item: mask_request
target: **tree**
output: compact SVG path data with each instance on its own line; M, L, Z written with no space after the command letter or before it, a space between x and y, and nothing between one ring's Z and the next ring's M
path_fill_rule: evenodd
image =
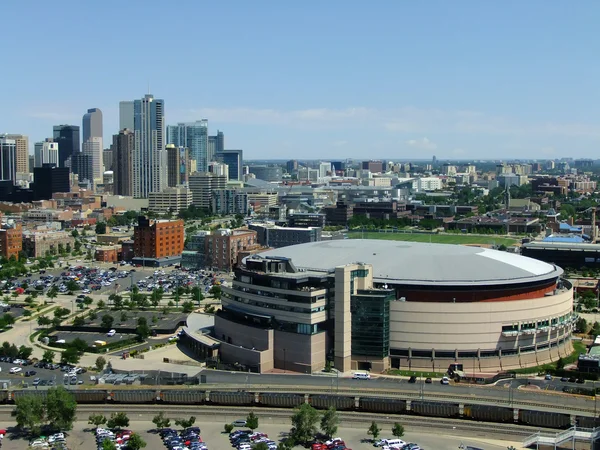
M71 233L72 237L75 238L79 237L79 233L75 228Z
M20 428L26 428L30 430L32 434L36 434L40 426L44 422L45 412L44 403L42 397L31 395L18 396L16 400L16 406L14 411L14 415L16 419L17 425Z
M94 425L98 428L99 426L103 425L107 422L107 418L104 415L100 414L93 414L89 416L88 420L88 424Z
M251 411L247 416L246 421L246 427L253 431L254 430L258 428L259 424L258 416L256 416L254 412Z
M123 307L123 297L117 294L110 294L108 298L109 301L112 302L112 307L116 310L121 310Z
M260 442L252 446L252 450L269 450L269 447L267 443L265 442Z
M46 316L42 315L38 317L37 322L39 326L48 326L52 324L52 320Z
M130 450L138 450L142 448L146 447L147 443L143 440L139 434L133 433L135 434L132 434L127 442L127 448Z
M170 419L166 417L165 416L162 410L159 414L153 417L152 421L156 426L159 430L170 426Z
M290 435L294 442L303 444L308 442L313 439L317 432L317 424L319 420L319 412L308 403L304 403L296 408L295 406L293 416L291 417L292 427Z
M114 320L114 319L111 315L107 314L106 314L102 316L102 320L101 321L102 327L111 329L110 328L112 327Z
M564 369L565 365L565 362L563 358L561 357L560 356L556 363L556 369L560 370Z
M73 319L73 326L78 327L84 326L85 324L85 320L83 316L78 316Z
M104 309L105 305L105 302L103 300L99 300L97 304L99 310L100 309Z
M52 286L47 292L46 294L48 298L53 299L57 297L58 293L59 292L57 287L56 286Z
M147 323L147 319L144 317L139 317L138 320L138 324L136 328L136 333L138 336L139 340L143 340L147 338L151 334L151 330Z
M129 419L126 413L122 412L118 412L116 413L112 413L110 417L107 422L107 428L123 428L129 426Z
M72 293L73 292L78 291L80 288L79 284L74 280L69 280L65 285L68 291Z
M95 364L96 368L99 372L103 370L107 362L105 358L101 356L100 356L96 359Z
M326 410L321 419L320 427L322 432L328 437L331 438L337 431L340 420L335 407L331 407Z
M392 431L393 436L397 437L398 438L404 436L404 426L397 422L393 424Z
M102 222L98 222L95 227L95 230L96 234L106 234L106 228L107 230L106 223Z
M68 347L61 355L61 361L62 363L71 364L76 364L78 363L80 359L80 355L77 349L73 347Z
M222 291L221 286L217 285L213 285L209 291L210 294L216 299L220 299L221 297Z
M54 360L55 354L55 352L51 350L45 350L43 354L42 361L47 362L45 363L50 363Z
M375 421L372 421L372 422L368 430L367 434L373 437L373 440L377 440L380 434L381 430L381 429Z
M224 429L225 433L230 434L233 430L234 427L233 424L229 423L225 423L227 424L224 424Z
M91 297L87 296L85 296L83 300L83 302L86 306L90 306L93 302L93 299Z
M117 450L116 444L115 442L108 439L104 439L102 442L102 450Z
M185 429L189 428L194 425L194 424L196 420L195 416L192 416L187 419L179 419L175 420L175 425L181 427Z
M163 297L164 292L162 288L158 288L160 289L154 289L152 292L150 299L151 304L156 308L159 304Z
M595 336L599 336L600 334L600 323L596 322L593 325L592 329L590 330L589 334Z
M120 322L122 323L127 321L128 320L128 316L126 312L127 311L122 311L120 315Z
M17 357L18 356L21 360L22 359L26 360L30 358L32 353L33 353L33 349L34 348L23 345L22 344L19 348Z
M587 321L583 317L579 317L576 323L576 331L579 333L587 333L588 327Z
M2 316L1 320L6 326L10 326L14 324L15 323L15 319L11 314L7 313Z
M182 303L182 311L185 313L190 313L193 311L194 307L193 303L190 301L186 301Z
M63 431L72 429L73 424L76 419L76 413L77 405L74 395L61 386L62 387L51 388L47 391L46 402L46 410L47 418L53 428Z

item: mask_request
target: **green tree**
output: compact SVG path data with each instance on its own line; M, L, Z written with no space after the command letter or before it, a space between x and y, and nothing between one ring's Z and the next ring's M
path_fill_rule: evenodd
M179 419L175 420L175 425L178 426L183 427L181 428L186 429L193 426L196 420L195 416L192 416L187 419Z
M588 324L586 320L582 317L579 317L576 323L576 332L581 333L587 333L588 329Z
M163 297L164 292L162 288L158 288L160 289L154 289L152 292L150 299L151 304L156 308L159 304Z
M313 439L317 432L317 424L319 420L319 412L308 403L304 403L301 405L294 408L294 413L291 418L292 428L290 434L292 440L296 443L304 444Z
M260 442L252 446L252 450L269 450L269 447L267 443L263 442Z
M77 238L79 237L79 233L75 228L71 233L71 234L73 238Z
M8 326L12 326L15 322L15 318L10 314L9 313L5 313L2 317L1 320L4 324Z
M120 322L123 323L127 321L128 320L128 316L126 312L127 311L122 311L120 315Z
M111 303L112 303L112 307L116 310L121 310L123 307L123 297L117 294L110 294L108 298Z
M139 340L143 340L147 338L151 334L151 330L147 323L147 319L144 317L139 317L138 319L138 323L136 329L136 333L139 339Z
M403 437L405 432L403 425L399 424L401 423L395 422L392 428L392 434L397 438Z
M321 430L327 437L331 438L337 431L340 420L337 412L335 407L329 407L325 412L321 418L320 426Z
M42 315L38 317L37 322L39 326L48 326L52 324L52 320L46 316Z
M373 440L377 440L381 432L381 429L375 421L372 421L372 422L367 432L367 434L373 437Z
M95 364L96 368L99 372L103 370L107 362L105 358L101 356L100 356L96 359Z
M166 417L162 411L159 414L153 417L152 422L156 425L157 429L161 430L161 429L170 427L170 419Z
M62 387L51 388L47 391L46 402L46 410L47 418L53 428L63 431L72 429L73 424L76 418L76 413L77 405L74 395L61 386Z
M100 309L104 309L105 307L105 302L103 300L99 300L97 304L99 310Z
M83 302L86 306L90 306L93 302L93 299L89 296L85 296L83 300Z
M32 434L37 434L39 427L43 424L45 417L45 407L42 397L31 395L30 394L17 397L14 413L18 428L22 428L29 429Z
M102 441L102 450L117 450L116 444L115 442L108 439L106 439Z
M600 334L600 323L596 322L595 322L592 327L589 334L595 336L599 336Z
M85 320L83 316L78 316L73 319L73 326L78 327L84 326L85 324Z
M139 434L135 433L130 436L130 438L127 442L127 448L130 450L138 450L146 447L147 443L143 440Z
M259 424L259 420L255 413L251 411L247 416L246 421L246 427L252 430L254 430L258 428Z
M65 364L76 364L78 363L80 359L80 355L77 349L72 347L68 347L65 351L62 352L61 357L61 362Z
M115 412L117 413L112 413L110 417L107 422L108 428L123 428L129 426L129 419L126 413L122 412Z
M186 301L182 303L182 311L185 313L190 313L194 310L194 306L192 302L190 301Z
M51 350L45 350L43 354L42 361L49 363L53 362L55 356L55 352Z
M224 429L225 433L230 434L233 430L234 427L233 424L229 423L225 423L227 424L224 424Z
M95 227L95 230L96 234L106 234L106 223L104 222L98 222Z
M564 369L565 365L565 362L563 358L561 357L560 356L556 363L556 369L560 370Z
M112 326L114 321L114 319L111 315L107 314L106 314L102 316L102 318L101 323L103 328L108 328L109 330Z
M88 424L93 425L97 428L102 425L106 424L107 420L107 419L104 415L100 414L93 414L89 416L88 420Z
M18 350L18 354L17 356L21 359L22 359L26 360L30 358L34 348L23 345L21 345Z
M57 287L56 286L52 286L47 292L46 295L48 298L53 299L57 297L58 293L59 292Z
M216 299L220 299L222 294L222 291L221 286L217 285L213 285L209 291L210 294Z

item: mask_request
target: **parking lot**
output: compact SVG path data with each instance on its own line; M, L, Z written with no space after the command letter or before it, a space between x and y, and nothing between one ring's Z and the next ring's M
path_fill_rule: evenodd
M60 341L64 341L68 344L76 339L82 339L90 346L102 347L102 344L96 344L97 341L109 344L122 340L136 338L135 334L116 333L110 337L107 333L91 332L83 332L61 331L55 331L50 334L51 340L50 345L57 340Z
M407 442L416 442L423 450L456 450L460 444L493 450L506 450L509 444L514 443L517 439L503 443L488 439L484 436L479 438L462 435L453 434L452 430L442 432L433 428L428 431L408 430L402 439ZM210 450L221 450L232 449L228 434L223 433L223 424L211 422L209 418L199 415L195 424L201 429L200 436ZM75 423L73 430L69 432L66 439L69 449L74 450L88 450L96 447L95 435L90 430L91 426L87 424L87 419ZM156 450L167 449L157 432L151 431L156 427L149 421L135 421L134 414L129 414L132 420L127 428L140 435L147 443L146 449ZM370 422L365 421L364 430L358 427L353 428L341 426L338 430L337 436L341 437L346 443L348 447L354 450L361 449L374 449L373 445L368 439L366 432ZM278 441L287 435L290 425L265 423L260 425L258 430L268 435L271 439ZM2 450L21 450L26 447L26 441L22 439L12 439L9 435L3 442ZM389 437L389 430L384 430L383 437ZM304 449L298 445L295 449ZM510 435L505 438L510 439Z
M138 324L138 319L143 316L151 328L160 327L160 329L171 329L174 331L181 323L185 323L188 314L176 312L165 314L160 310L148 311L129 311L122 313L111 311L106 311L98 310L96 320L91 320L86 317L86 325L94 327L102 327L102 317L106 314L110 315L115 319L111 328L122 329L128 329L135 330Z
M64 376L66 372L61 371L60 366L53 369L49 369L41 367L36 367L32 364L28 365L23 365L7 362L0 362L0 380L5 381L9 381L13 387L22 386L25 382L26 388L35 389L45 388L60 385L64 385ZM77 375L77 382L73 385L82 384L95 384L95 381L90 381L90 376L95 374L86 373ZM10 373L13 368L21 369L15 373ZM39 379L39 383L34 384L35 379ZM70 385L70 378L68 385Z

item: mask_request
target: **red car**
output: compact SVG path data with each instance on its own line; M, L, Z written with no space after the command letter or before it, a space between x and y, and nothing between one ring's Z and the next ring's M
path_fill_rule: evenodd
M312 446L312 450L323 450L327 449L327 445L326 447L325 444L321 443L313 443Z

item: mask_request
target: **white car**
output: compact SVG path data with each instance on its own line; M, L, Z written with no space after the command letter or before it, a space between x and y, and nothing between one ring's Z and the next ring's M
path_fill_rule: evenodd
M10 369L10 373L13 374L15 374L21 372L22 370L22 368L20 367L13 367Z
M116 330L112 329L107 333L108 338L109 337L111 337L115 335L116 334Z
M65 437L63 433L57 433L53 435L52 435L48 438L48 442L51 443L53 443L57 441L62 441L66 438Z
M32 447L48 447L48 445L45 441L41 440L38 439L31 442L30 442L29 446Z

